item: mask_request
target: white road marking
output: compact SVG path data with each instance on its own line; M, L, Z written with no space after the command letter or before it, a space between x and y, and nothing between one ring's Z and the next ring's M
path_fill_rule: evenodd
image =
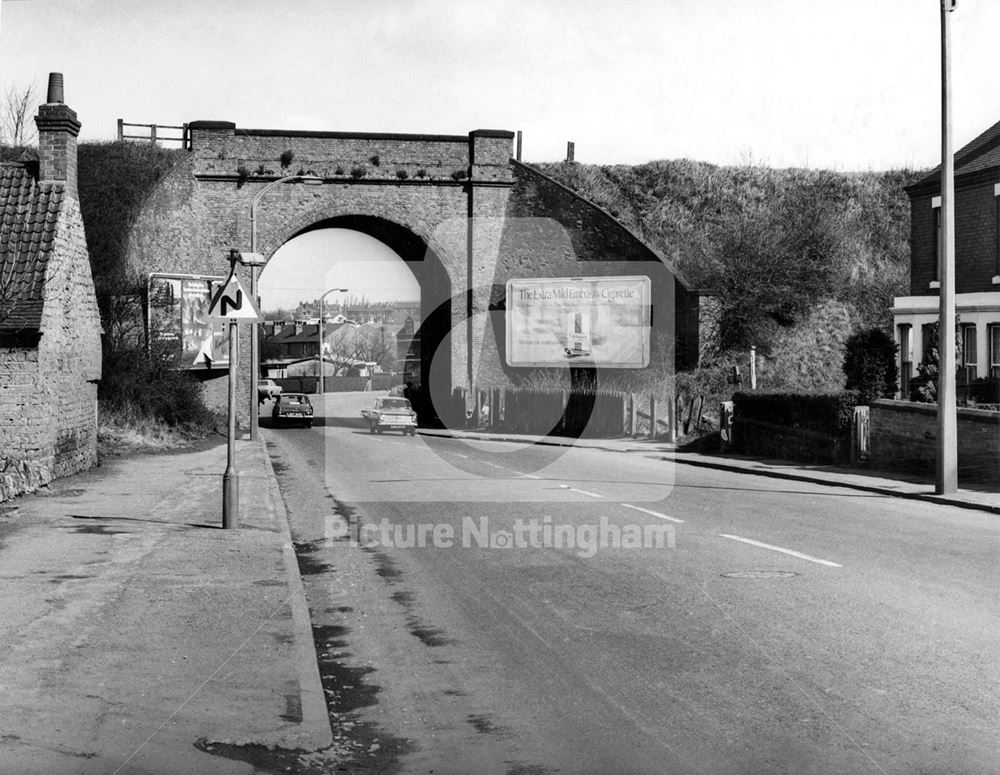
M532 479L541 479L542 477L535 475L526 473L522 473L521 476Z
M577 493L586 495L591 497L600 498L604 497L603 495L591 492L578 489L565 484L560 484L559 487Z
M812 562L831 567L835 567L839 568L844 566L834 562L818 558L792 550L771 545L754 540L738 536L726 534L719 534L722 537L741 542L761 548L772 550Z
M626 503L622 503L621 506L631 509L659 518L665 520L677 523L684 523L684 520L666 515L658 512Z

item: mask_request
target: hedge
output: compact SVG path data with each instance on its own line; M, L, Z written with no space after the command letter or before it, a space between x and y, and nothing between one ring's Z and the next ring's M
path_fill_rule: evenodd
M844 390L830 393L812 393L790 392L773 393L753 392L736 392L733 397L735 417L742 420L754 420L791 427L819 431L835 436L849 436L853 410L860 402L860 393L856 390Z

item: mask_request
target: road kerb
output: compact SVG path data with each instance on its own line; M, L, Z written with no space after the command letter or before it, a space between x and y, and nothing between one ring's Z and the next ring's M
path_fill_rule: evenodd
M280 534L283 542L283 563L285 568L295 641L294 645L296 666L298 672L301 709L301 720L295 740L268 741L288 748L299 747L310 751L330 747L333 742L330 720L320 677L311 620L295 553L287 515L274 470L267 451L265 442L262 438L258 443L263 460L264 473L267 481L267 500L274 516L274 523Z

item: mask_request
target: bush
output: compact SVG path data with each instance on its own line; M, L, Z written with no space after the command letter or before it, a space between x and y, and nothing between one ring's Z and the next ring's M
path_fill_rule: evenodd
M175 360L168 356L165 350L155 349L147 353L144 349L104 351L104 376L99 388L99 399L103 409L110 412L127 413L133 417L147 417L172 427L194 432L205 432L214 425L217 418L204 402L202 386L187 370L176 368Z
M898 348L890 336L880 329L875 328L856 333L847 340L844 367L847 388L859 390L860 403L867 405L878 398L891 397L895 394L898 371L896 356Z
M829 393L753 393L737 392L733 397L735 416L741 420L753 420L791 427L823 432L835 436L849 436L854 407L859 403L860 393L856 390L846 390Z

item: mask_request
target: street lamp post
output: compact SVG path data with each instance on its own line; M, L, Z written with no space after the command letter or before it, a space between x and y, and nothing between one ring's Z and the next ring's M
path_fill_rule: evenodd
M323 376L323 361L324 317L323 305L325 297L331 293L336 292L345 292L350 289L345 288L331 288L326 291L320 296L318 304L318 317L317 332L318 354L318 361L317 365L318 373L317 393L322 395L324 391Z
M956 493L958 476L957 453L956 365L955 350L955 305L954 160L951 141L952 125L950 54L949 50L950 14L955 8L956 0L941 0L941 85L942 105L941 224L939 262L939 331L938 340L939 366L937 398L938 440L935 492L939 494Z
M283 177L273 181L262 188L252 199L250 209L250 257L244 256L244 262L250 266L250 293L256 303L257 299L257 268L264 264L263 256L259 256L256 251L257 245L256 214L257 206L264 195L275 186L290 182L300 182L314 185L323 183L323 178L309 174L302 174ZM258 438L259 418L259 407L258 403L260 360L259 345L259 327L256 323L252 326L251 334L250 436L253 441Z

